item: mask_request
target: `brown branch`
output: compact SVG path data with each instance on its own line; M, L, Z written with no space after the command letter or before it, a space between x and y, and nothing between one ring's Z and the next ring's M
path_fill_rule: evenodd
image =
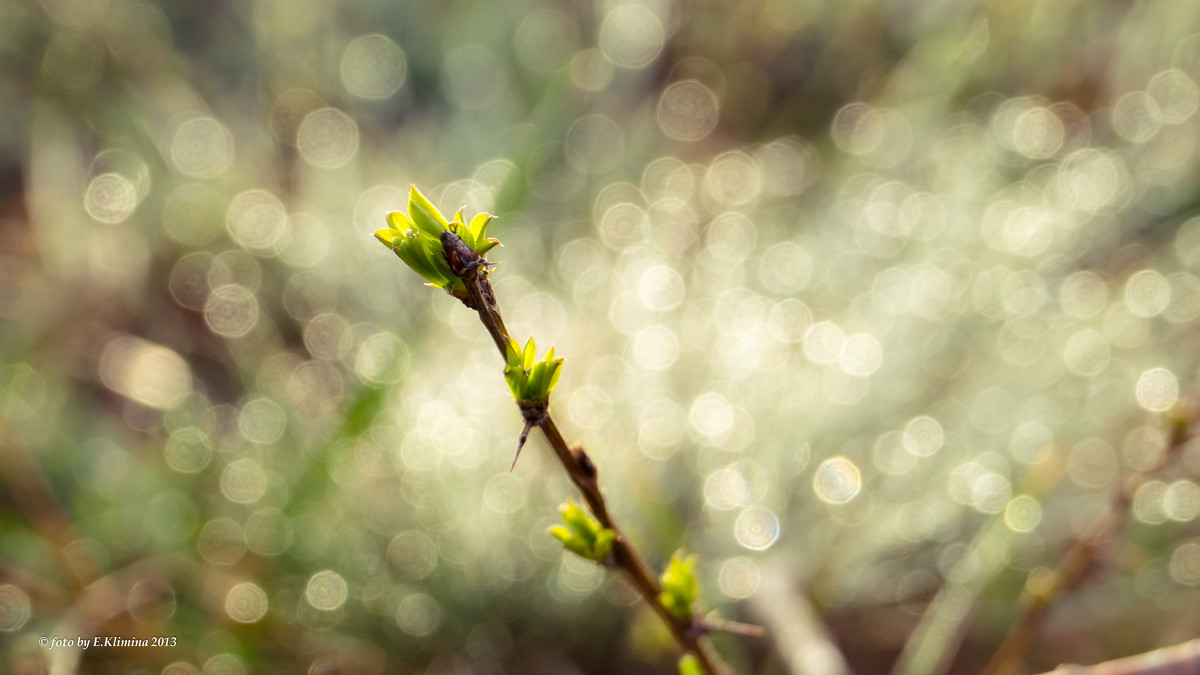
M616 534L612 555L612 564L622 570L646 602L665 624L683 651L695 655L710 675L723 675L729 671L704 639L705 633L716 628L705 623L701 617L693 615L690 621L680 620L666 610L657 598L662 591L656 577L627 539L610 514L598 483L596 467L580 446L570 448L548 411L537 425L543 432L553 452L601 525ZM450 267L466 286L469 300L463 303L478 312L481 321L493 340L502 358L506 358L505 345L509 339L488 276L484 261L467 248L455 234L448 232L442 234L443 249Z
M1051 606L1079 586L1096 564L1101 553L1127 520L1132 500L1137 489L1165 467L1185 444L1195 413L1180 408L1170 416L1171 434L1168 444L1155 464L1146 470L1129 475L1115 490L1107 514L1094 524L1087 533L1073 544L1047 579L1031 588L1027 585L1021 596L1021 612L981 675L1006 675L1019 672L1026 655L1040 631L1041 626Z

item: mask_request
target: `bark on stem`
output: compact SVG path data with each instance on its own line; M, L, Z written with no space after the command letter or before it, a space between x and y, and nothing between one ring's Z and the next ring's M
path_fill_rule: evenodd
M657 599L662 590L656 577L627 539L612 518L597 480L596 469L581 448L573 453L548 412L539 425L558 460L580 492L600 524L617 534L613 549L613 561L625 574L646 602L665 624L683 651L695 655L710 675L723 675L730 672L703 638L709 627L694 614L690 623L682 622L669 613ZM470 300L468 306L477 311L481 321L491 336L502 358L506 355L505 345L509 339L485 270L481 264L458 264L447 256L452 268L466 286Z

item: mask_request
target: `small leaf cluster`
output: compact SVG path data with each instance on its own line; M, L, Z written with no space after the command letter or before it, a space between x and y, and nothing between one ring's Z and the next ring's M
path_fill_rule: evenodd
M413 185L410 190L407 212L394 211L387 214L388 227L375 231L374 236L387 246L411 268L435 287L442 288L455 295L466 295L466 289L463 283L452 271L445 258L441 237L446 230L455 233L473 250L481 256L499 244L498 240L487 238L486 233L493 216L485 213L478 214L467 224L461 208L450 221Z
M560 357L556 358L554 348L550 348L541 361L536 360L534 340L531 336L523 348L510 337L506 344L506 361L505 378L515 399L527 402L546 402L558 381L564 359Z
M670 614L686 622L691 622L693 615L693 608L697 595L697 582L695 576L696 555L692 555L684 558L677 553L672 555L666 569L659 578L663 590L658 599L660 603Z
M691 653L686 653L678 660L678 669L680 675L708 675L707 671L697 657Z
M598 562L603 562L609 559L616 536L613 530L605 528L594 518L573 502L569 500L558 507L566 527L560 525L551 527L548 532L562 542L565 548L584 558Z

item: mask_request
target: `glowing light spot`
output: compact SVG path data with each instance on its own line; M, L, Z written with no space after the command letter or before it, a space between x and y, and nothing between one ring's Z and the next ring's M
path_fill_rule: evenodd
M848 459L841 457L834 457L822 463L816 470L814 474L813 485L816 495L820 500L833 504L842 504L850 502L858 495L861 489L861 475L857 466Z
M882 472L894 475L901 475L906 473L914 467L918 457L907 451L903 443L903 433L898 431L891 431L879 437L873 447L872 452L872 460L876 467Z
M812 326L807 332L804 338L803 349L807 358L816 363L831 363L838 360L842 352L845 340L843 332L838 326L829 322L821 322Z
M138 196L134 185L124 176L114 173L107 173L96 176L90 183L84 195L84 208L91 217L98 221L106 223L118 223L127 219L138 205Z
M1195 82L1185 73L1175 68L1157 73L1151 80L1147 89L1147 95L1154 104L1153 112L1156 119L1165 124L1177 125L1187 121L1195 113L1200 102L1200 93Z
M639 4L625 4L614 9L606 16L601 26L599 38L599 46L605 57L617 66L633 69L641 68L650 64L663 49L665 38L663 26L657 15Z
M532 71L545 73L557 71L568 64L576 52L579 38L579 29L573 20L564 13L554 9L540 9L529 13L520 23L513 35L513 47L518 63Z
M706 436L715 437L724 434L730 430L734 423L735 416L733 407L725 397L717 393L706 393L696 399L689 412L689 420L696 431Z
M1064 280L1060 290L1060 301L1066 313L1077 318L1090 318L1102 311L1107 302L1108 296L1107 286L1100 276L1090 271L1081 271L1072 274Z
M268 597L264 590L252 582L243 582L232 587L226 595L225 604L225 610L230 619L239 623L255 623L265 616L269 607Z
M604 581L604 575L602 569L598 566L573 555L568 555L561 558L559 566L553 580L551 590L558 599L569 602L575 602L584 598L596 591Z
M663 92L659 99L656 115L659 126L667 136L684 141L697 141L709 135L717 125L719 104L716 95L701 82L694 80L685 80L669 85Z
M203 675L246 675L247 671L245 664L234 655L227 653L221 653L213 656L206 660L202 672Z
M719 204L726 205L739 205L751 203L757 199L762 189L762 168L754 158L747 154L739 151L730 151L717 156L710 165L704 179L705 193Z
M710 224L705 234L708 253L720 260L730 262L739 262L746 259L754 249L756 237L756 230L752 221L742 213L731 211L720 215Z
M419 637L428 635L434 632L441 623L441 610L437 602L431 597L423 593L413 593L403 599L396 610L395 619L401 630L411 635Z
M758 551L765 550L774 544L780 533L780 524L776 515L769 510L761 507L753 507L743 510L735 522L734 531L735 538L742 546L749 549Z
M259 308L255 296L245 287L238 285L225 285L213 290L205 304L204 310L206 323L213 332L228 338L242 337L250 332L257 323L259 316Z
M1004 522L1013 532L1026 533L1033 531L1040 523L1042 516L1042 511L1039 501L1027 495L1019 495L1008 502L1004 510Z
M568 401L568 414L573 422L584 428L598 428L604 425L612 416L612 401L607 392L595 386L587 385L573 392Z
M798 243L788 241L774 245L764 253L759 270L759 277L767 287L780 293L789 293L801 290L807 286L812 279L813 263L808 251Z
M904 447L912 454L919 457L926 457L934 454L943 446L944 436L942 427L934 418L926 416L920 416L909 421L905 426L903 439Z
M273 253L277 242L285 232L286 224L286 215L284 207L277 197L264 190L250 190L240 194L231 202L227 215L227 227L232 237L244 248L253 253L264 255Z
M875 109L862 102L847 105L838 111L831 126L831 134L836 144L843 150L859 157L864 161L875 166L890 167L899 163L911 150L912 136L911 127L902 115L890 109Z
M248 547L257 554L265 556L274 556L285 552L291 545L293 538L293 531L290 519L282 512L273 508L266 508L255 512L246 521L244 532Z
M803 193L815 181L818 171L817 154L810 144L798 138L788 137L776 140L763 146L758 152L756 157L763 170L764 184L764 192L772 196L789 196Z
M14 632L19 630L25 625L32 615L32 605L28 596L19 588L10 584L0 585L0 632Z
M1118 205L1127 197L1130 181L1127 166L1112 154L1098 149L1088 148L1074 153L1065 159L1057 177L1058 193L1067 206L1089 212L1099 212Z
M1178 399L1178 381L1172 372L1164 368L1155 368L1143 372L1139 378L1136 388L1136 397L1139 404L1147 410L1154 412L1163 412L1169 409Z
M1181 480L1170 484L1164 496L1164 509L1169 519L1181 522L1188 522L1200 515L1200 487L1190 480Z
M319 610L328 611L335 610L344 604L348 596L348 585L344 578L336 572L329 570L324 570L313 575L308 582L305 593L306 600L310 605Z
M604 213L599 226L601 240L609 247L615 250L622 250L633 246L644 241L648 235L650 224L647 215L643 209L633 203L623 202L609 207Z
M297 147L303 159L315 167L331 169L341 167L350 161L359 150L359 132L356 123L347 115L341 111L333 108L322 108L309 113L300 124L296 139Z
M252 503L261 498L268 488L268 481L266 473L258 463L248 458L232 461L225 469L222 475L220 486L223 495L232 502L246 504Z
M670 368L678 359L680 352L679 340L675 332L664 326L655 325L646 328L639 332L635 338L633 345L633 352L635 360L641 368L652 371L660 371Z
M93 86L100 78L105 60L101 46L76 34L56 30L46 48L42 61L42 73L50 83L59 89L69 91L83 91ZM99 7L105 3L94 3Z
M572 57L568 67L571 81L574 86L585 91L601 91L611 82L613 75L611 63L598 48L588 48L580 50Z
M436 544L424 533L417 531L409 531L397 534L390 543L387 549L387 557L395 568L399 577L405 580L417 580L428 576L436 567L438 563L438 556Z
M781 301L772 307L768 319L768 328L772 337L782 342L789 343L797 343L802 342L812 326L812 311L801 301L793 298Z
M1132 314L1142 317L1151 317L1160 314L1168 305L1170 301L1170 287L1167 281L1161 274L1154 270L1150 269L1140 271L1131 276L1126 284L1125 293L1125 298L1128 309Z
M326 313L312 318L305 327L303 337L305 345L311 355L318 359L335 361L343 357L350 349L352 342L351 328L348 322L338 314Z
M191 391L191 372L186 362L175 352L165 347L130 336L123 336L112 340L106 344L100 356L99 373L104 384L119 394L144 405L159 409L167 409L173 407Z
M682 302L685 292L686 284L682 276L672 268L668 266L658 266L650 269L642 275L638 288L638 296L646 307L655 311L664 312L675 308Z
M246 544L243 530L239 524L230 518L223 517L208 522L201 530L197 544L201 555L209 562L221 565L231 565L241 559L245 552Z
M584 173L604 173L616 167L625 154L625 142L624 135L619 126L612 120L604 115L592 114L583 117L574 122L568 130L564 142L564 153L571 166Z
M664 459L674 455L685 432L684 411L677 403L669 399L657 399L644 406L641 412L641 424L638 430L638 444L643 453L655 459Z
M1128 93L1119 98L1112 109L1112 124L1114 129L1122 138L1134 142L1145 142L1154 136L1161 128L1161 124L1158 118L1160 114L1157 103L1143 92L1137 91Z
M1093 376L1104 370L1110 360L1110 354L1108 340L1101 334L1091 330L1085 330L1072 335L1065 347L1063 354L1064 361L1071 372L1084 376Z
M178 260L172 270L169 282L170 293L177 303L184 307L195 310L202 309L205 305L209 295L210 287L208 281L208 274L214 258L209 252L196 252L185 255Z
M350 42L343 52L340 65L340 72L343 83L352 94L365 99L385 99L396 93L406 81L406 59L402 49L384 35L374 34L357 38Z
M872 336L868 334L856 334L846 339L838 359L841 369L848 374L863 377L869 376L879 368L882 362L882 348L879 342Z
M525 503L526 486L520 478L510 473L499 473L489 479L484 490L484 502L491 510L504 514L515 513Z
M306 89L293 89L284 92L276 100L270 111L269 124L275 138L282 143L292 146L296 146L297 134L301 124L308 114L325 106L324 101L313 92Z
M753 561L745 557L734 557L723 562L718 573L718 585L723 593L731 599L744 599L754 594L760 586L764 575Z
M238 419L238 429L246 439L259 444L269 444L278 440L284 432L286 423L284 411L276 402L267 398L257 398L248 402L242 407Z
M1016 150L1025 156L1035 159L1045 159L1054 155L1062 146L1065 134L1062 120L1048 108L1036 107L1025 111L1017 117L1012 133L1012 141Z
M1171 303L1165 311L1164 316L1168 321L1178 324L1188 323L1200 316L1200 279L1186 272L1179 272L1171 275L1167 280L1170 286Z
M406 345L396 335L380 331L364 340L355 358L355 371L363 380L377 385L392 384L399 381L407 371L410 363L410 354Z
M1160 524L1166 522L1168 517L1164 507L1164 500L1167 490L1167 485L1159 480L1145 482L1139 487L1135 493L1132 505L1133 514L1138 520L1148 524Z
M1192 541L1179 545L1172 554L1169 565L1169 571L1172 579L1181 584L1192 586L1200 584L1200 543Z
M172 433L165 444L164 451L164 459L171 468L182 473L197 473L205 468L211 459L212 449L208 437L199 429L192 427L184 427Z
M984 513L997 514L1005 509L1011 496L1011 485L1007 479L995 472L986 472L975 479L971 485L971 496L970 501L975 508Z
M746 497L745 485L740 475L726 468L714 472L708 476L705 482L704 489L705 500L708 505L719 510L730 510L745 503Z
M219 176L234 163L234 140L228 129L215 119L210 117L198 117L182 122L175 131L170 146L170 158L179 172L191 177L205 179Z

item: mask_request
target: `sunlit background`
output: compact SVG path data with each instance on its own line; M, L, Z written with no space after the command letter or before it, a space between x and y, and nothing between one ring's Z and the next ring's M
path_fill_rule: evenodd
M829 654L795 643L796 632L819 621L858 673L888 673L911 637L918 672L977 672L1015 617L1019 589L1055 566L1070 543L1105 513L1123 476L1154 467L1169 435L1160 414L1195 393L1200 353L1200 188L1196 147L1200 120L1200 4L1184 2L599 2L139 2L132 0L0 0L0 671L113 673L673 673L673 644L618 577L568 554L545 531L573 490L536 432L513 474L507 472L521 424L491 342L471 311L422 282L369 236L417 183L445 211L496 212L493 280L509 329L567 357L551 408L569 440L582 442L596 462L614 514L654 567L680 547L699 554L703 602L724 617L766 625L768 640L717 637L715 646L740 673L830 672ZM1031 669L1114 658L1196 637L1200 588L1200 442L1137 490L1129 519L1089 580L1055 608L1031 654ZM175 636L174 648L42 649L39 636Z

